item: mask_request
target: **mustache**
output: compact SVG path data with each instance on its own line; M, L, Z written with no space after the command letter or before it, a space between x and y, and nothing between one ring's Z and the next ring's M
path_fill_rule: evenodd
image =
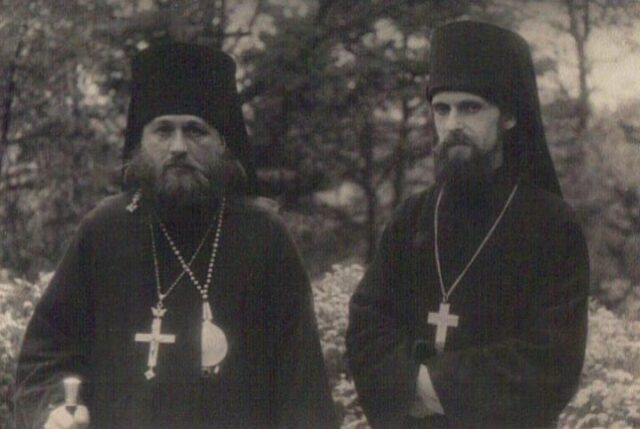
M476 145L470 137L462 131L457 130L452 132L445 137L441 143L441 150L445 152L449 149L455 146L465 146L469 147L473 149Z
M235 158L231 152L224 152L219 159L211 161L207 165L195 166L188 158L176 157L169 159L156 177L155 164L145 152L138 150L128 162L124 165L122 178L125 189L140 187L153 190L157 181L162 181L167 176L166 172L172 168L184 168L192 171L192 176L202 183L202 180L208 181L210 186L222 188L236 194L242 194L246 192L248 180L246 171L241 163Z
M192 172L201 171L197 167L187 160L185 159L173 159L168 162L163 166L162 171L165 172L171 169L176 168L192 171Z

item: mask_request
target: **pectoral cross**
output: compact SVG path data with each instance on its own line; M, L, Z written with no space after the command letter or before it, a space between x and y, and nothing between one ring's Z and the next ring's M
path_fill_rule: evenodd
M428 323L437 326L435 344L437 352L442 354L446 342L447 330L448 327L457 327L459 318L457 315L451 314L449 312L450 304L446 303L440 303L439 313L431 312L428 313Z
M162 318L167 310L159 306L151 308L154 317L152 323L151 332L147 334L143 333L137 333L135 336L135 342L149 342L148 369L145 373L147 380L152 379L155 375L154 369L157 363L158 352L160 343L164 343L167 344L175 342L175 335L161 334L161 328Z

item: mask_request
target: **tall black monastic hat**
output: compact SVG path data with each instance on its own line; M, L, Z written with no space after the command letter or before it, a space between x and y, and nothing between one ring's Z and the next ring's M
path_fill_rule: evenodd
M470 21L456 21L434 29L431 41L429 86L427 92L429 102L439 91L462 91L476 94L498 105L502 112L514 114L516 125L509 133L504 146L505 166L509 174L561 196L560 186L547 145L542 120L535 74L530 50L526 41L514 32L489 24Z
M133 58L131 69L132 76L131 93L123 153L123 160L129 160L139 147L144 126L156 117L168 114L189 114L201 117L216 129L223 137L231 152L243 166L247 175L249 193L255 192L256 176L252 148L248 139L235 78L236 65L232 58L223 52L199 45L172 43L149 48L141 52Z

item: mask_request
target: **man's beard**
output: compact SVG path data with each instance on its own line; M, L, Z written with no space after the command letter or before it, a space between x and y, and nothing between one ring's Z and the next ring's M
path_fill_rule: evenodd
M195 166L187 160L182 158L174 158L157 170L149 156L144 150L140 150L130 161L125 174L125 184L139 186L142 190L144 195L153 199L160 210L168 212L181 212L187 210L209 207L218 202L225 193L227 180L228 160L224 156L206 165L204 170Z
M213 196L220 197L220 193L218 188L219 180L211 180L217 175L220 180L220 174L216 174L221 170L221 166L217 165L210 165L208 171L202 171L193 166L185 160L174 160L163 167L158 177L156 177L154 185L155 194L160 204L166 206L171 207L182 208L192 206L205 206Z
M470 189L489 182L494 176L496 153L500 149L499 144L489 152L481 152L473 141L462 131L455 131L448 135L442 142L439 150L435 152L435 163L436 183L445 184L454 189ZM471 155L464 159L457 157L450 157L450 149L456 146L462 146L468 148Z

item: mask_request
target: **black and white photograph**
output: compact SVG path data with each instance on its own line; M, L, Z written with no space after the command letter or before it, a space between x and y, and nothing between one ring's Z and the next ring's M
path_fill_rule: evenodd
M403 429L640 428L640 2L633 0L31 0L0 0L0 429Z

